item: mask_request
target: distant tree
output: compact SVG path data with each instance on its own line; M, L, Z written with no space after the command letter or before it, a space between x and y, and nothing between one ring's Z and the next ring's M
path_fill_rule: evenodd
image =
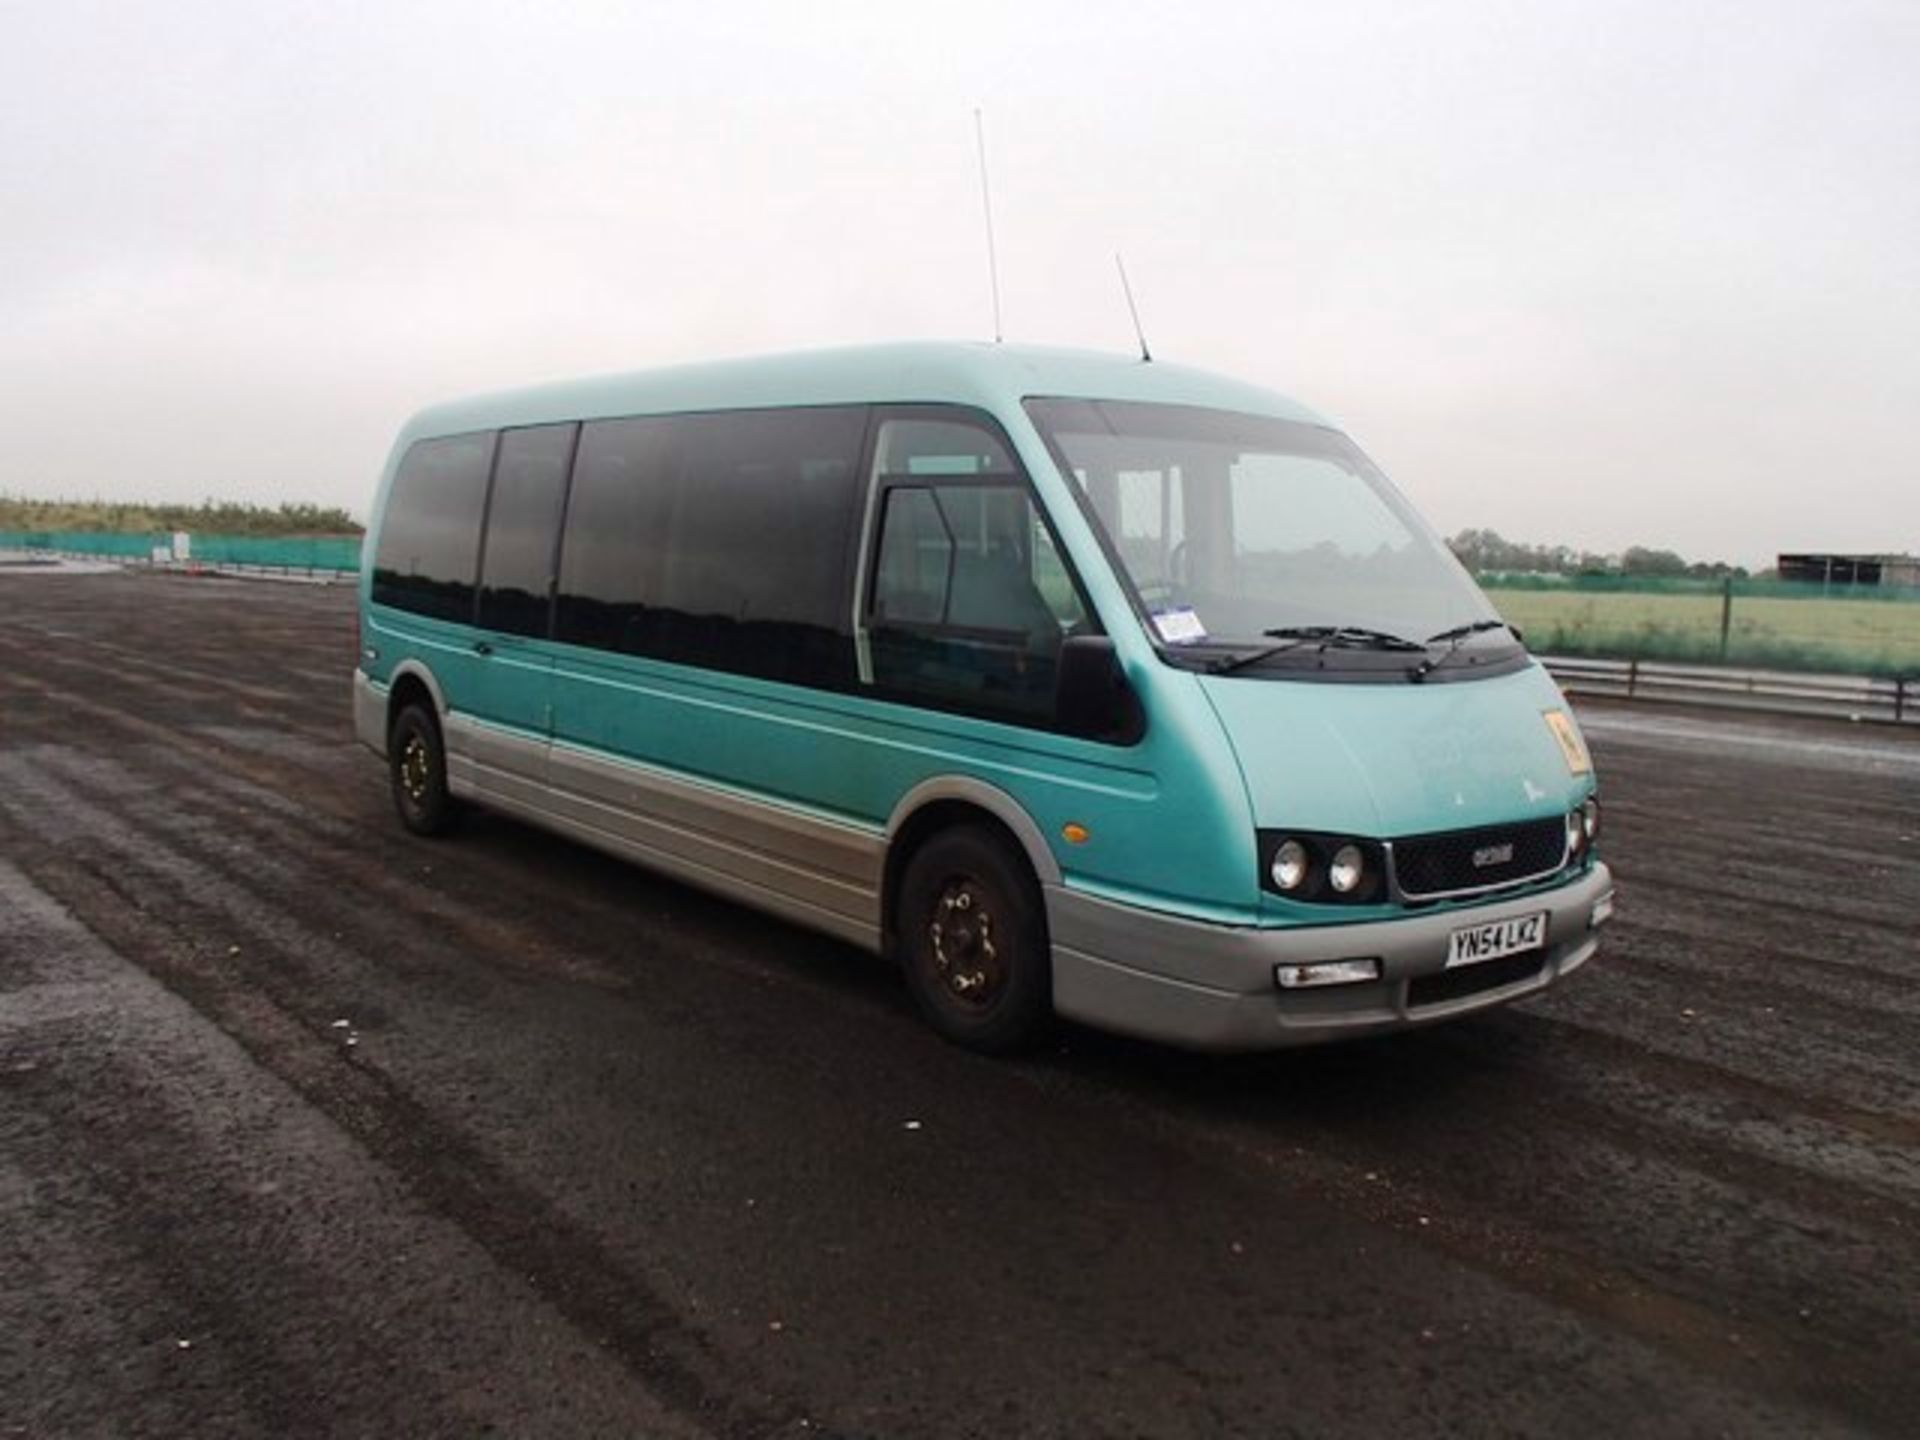
M174 531L245 536L358 535L362 529L343 508L286 502L274 507L211 499L195 505L63 500L34 500L0 495L0 529L35 531L82 531L161 534Z
M1634 576L1673 577L1685 576L1688 572L1688 562L1676 552L1632 545L1622 554L1619 569L1622 574Z
M1465 529L1447 542L1457 557L1474 573L1514 573L1573 574L1588 570L1608 568L1608 557L1579 551L1564 545L1545 546L1507 540L1496 531L1484 529Z
M1726 576L1746 577L1746 569L1723 562L1690 562L1674 551L1642 546L1630 547L1618 557L1580 550L1564 545L1535 545L1508 540L1492 529L1464 529L1446 541L1455 555L1474 574L1521 573L1594 576L1603 575L1714 578Z

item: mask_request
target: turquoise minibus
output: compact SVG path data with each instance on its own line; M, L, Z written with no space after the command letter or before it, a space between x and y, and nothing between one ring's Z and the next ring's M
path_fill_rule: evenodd
M715 363L524 390L429 408L406 424L392 449L365 545L353 707L357 737L386 759L400 821L422 836L444 833L468 803L503 812L896 959L919 1009L946 1038L989 1052L1031 1044L1054 1016L1199 1049L1248 1050L1392 1031L1535 995L1588 961L1614 905L1589 752L1556 684L1407 502L1344 433L1309 410L1260 388L1161 362L1004 345L925 343Z

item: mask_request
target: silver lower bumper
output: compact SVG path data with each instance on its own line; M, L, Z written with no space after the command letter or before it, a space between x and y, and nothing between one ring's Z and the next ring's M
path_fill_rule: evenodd
M1587 961L1597 948L1596 906L1604 922L1614 893L1611 872L1597 863L1591 871L1561 888L1484 905L1413 914L1390 921L1277 929L1232 927L1190 921L1049 886L1045 894L1052 937L1055 1007L1061 1015L1107 1029L1210 1051L1270 1049L1384 1032L1477 1011L1540 992ZM1540 967L1507 983L1455 997L1424 1000L1417 980L1442 973L1454 929L1547 910L1547 943ZM1377 957L1380 981L1283 992L1273 978L1276 965Z

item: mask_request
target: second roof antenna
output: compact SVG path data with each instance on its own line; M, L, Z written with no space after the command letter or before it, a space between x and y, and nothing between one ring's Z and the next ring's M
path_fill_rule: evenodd
M982 113L980 108L976 106L974 113L985 222L994 326L994 340L997 345L1003 339L992 214Z
M1152 359L1121 255L1117 251L1115 257L1119 276L1140 347L1142 363L1151 363Z

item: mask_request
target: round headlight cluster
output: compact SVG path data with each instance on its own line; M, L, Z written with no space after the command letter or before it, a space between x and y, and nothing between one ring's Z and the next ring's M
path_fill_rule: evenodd
M1335 852L1329 867L1328 880L1334 891L1343 895L1350 894L1359 889L1366 876L1366 868L1363 855L1357 846L1349 844L1341 847Z
M1310 856L1300 841L1289 839L1276 848L1270 867L1270 875L1275 886L1284 893L1296 892L1304 886L1310 875Z
M1567 850L1570 858L1578 858L1593 844L1599 832L1600 812L1597 800L1590 797L1581 805L1568 813L1566 819Z
M1295 834L1276 837L1267 853L1266 882L1274 892L1292 899L1360 903L1378 897L1385 883L1383 851L1374 843L1337 835Z

